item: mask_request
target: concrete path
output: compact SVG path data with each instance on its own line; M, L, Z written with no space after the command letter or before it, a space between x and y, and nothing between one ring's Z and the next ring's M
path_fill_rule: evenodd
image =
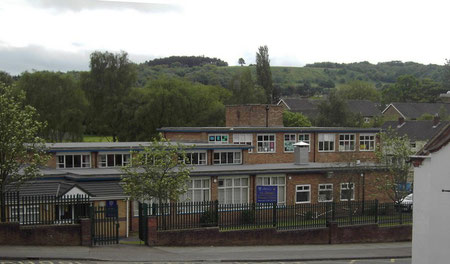
M47 259L70 260L81 260L127 262L197 262L201 261L212 262L240 262L263 261L296 261L319 260L362 259L411 258L411 242L401 242L399 243L377 243L355 244L325 245L303 245L269 246L227 247L148 247L144 245L126 245L122 244L106 246L86 247L58 247L24 246L0 246L0 260L23 259Z

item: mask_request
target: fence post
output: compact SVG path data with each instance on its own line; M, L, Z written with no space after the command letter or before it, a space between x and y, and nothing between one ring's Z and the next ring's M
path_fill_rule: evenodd
M216 200L214 201L215 213L214 211L215 215L214 219L215 221L215 226L218 226L219 224L219 204L218 200Z
M377 199L375 201L375 221L373 222L378 223L379 206L379 203Z
M273 227L276 227L277 225L277 202L273 202Z

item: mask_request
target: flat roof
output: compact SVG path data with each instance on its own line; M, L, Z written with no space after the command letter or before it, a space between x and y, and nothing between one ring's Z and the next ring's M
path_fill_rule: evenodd
M328 133L335 132L339 132L343 133L348 132L378 133L382 129L378 128L361 128L339 127L164 127L162 128L156 129L161 132L186 132L191 133L196 132L219 133L259 133L294 132L298 133L309 132L324 132Z

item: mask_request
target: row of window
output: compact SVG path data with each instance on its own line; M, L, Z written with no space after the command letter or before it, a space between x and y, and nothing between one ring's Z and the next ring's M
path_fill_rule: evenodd
M333 190L333 184L318 184L318 193L317 202L332 202L334 197ZM307 184L308 185L296 185L296 203L311 203L311 185ZM340 201L354 200L354 183L341 183L340 186L340 194L339 192Z
M276 153L276 138L275 134L257 134L257 144L256 148L258 153ZM300 141L310 144L310 133L303 133L297 134L293 133L291 134L284 134L284 152L293 152L294 150L293 144ZM319 152L335 152L335 144L336 136L332 133L318 133L318 148ZM339 134L339 151L355 151L356 145L356 134ZM375 151L375 134L360 134L359 139L359 151ZM233 134L233 144L243 144L251 146L253 141L252 134ZM228 144L228 134L209 134L209 143L222 144Z

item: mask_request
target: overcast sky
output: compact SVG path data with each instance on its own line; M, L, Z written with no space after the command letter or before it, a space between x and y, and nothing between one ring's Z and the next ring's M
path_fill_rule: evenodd
M247 63L254 63L257 48L262 45L268 46L272 66L302 66L308 63L327 61L338 62L351 62L368 61L372 63L395 60L412 61L427 64L444 64L446 58L450 58L449 12L450 2L430 0L322 0L294 1L206 0L141 0L119 1L91 0L0 0L0 69L15 75L27 70L49 70L60 71L89 69L89 54L94 50L117 52L122 50L128 52L132 61L139 63L146 60L174 55L203 55L222 59L235 66L239 58L244 58Z

